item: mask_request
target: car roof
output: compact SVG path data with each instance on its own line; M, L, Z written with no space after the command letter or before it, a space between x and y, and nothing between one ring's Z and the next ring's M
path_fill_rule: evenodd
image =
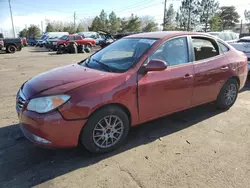
M130 35L123 38L144 38L161 39L171 37L179 36L184 35L201 35L210 37L212 36L205 33L194 32L178 31L161 31L157 32L153 32L141 33Z
M250 36L246 36L239 39L250 40Z

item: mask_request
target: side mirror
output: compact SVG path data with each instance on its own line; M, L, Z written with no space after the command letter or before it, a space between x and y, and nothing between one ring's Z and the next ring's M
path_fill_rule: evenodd
M167 63L165 61L158 59L153 59L151 60L150 60L148 64L145 66L145 70L146 72L153 71L162 71L166 69L167 67Z

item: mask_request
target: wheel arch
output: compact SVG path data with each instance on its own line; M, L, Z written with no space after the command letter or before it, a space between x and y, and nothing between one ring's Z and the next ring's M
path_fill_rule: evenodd
M237 81L238 85L239 88L240 86L240 80L238 76L234 76L230 77L227 81L232 79Z
M131 126L131 120L132 116L131 118L131 113L129 109L124 105L120 103L107 103L109 104L105 104L93 110L88 117L89 118L91 116L96 112L105 108L112 106L117 107L121 109L125 112L128 117L130 126Z
M6 43L6 48L7 48L11 45L15 46L17 49L17 45L14 43L8 43L7 45Z

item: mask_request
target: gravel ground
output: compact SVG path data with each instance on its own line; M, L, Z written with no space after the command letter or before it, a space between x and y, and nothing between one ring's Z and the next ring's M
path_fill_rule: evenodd
M137 188L172 187L196 187L227 188L231 187L240 188L250 187L250 124L249 120L250 114L250 86L249 82L241 92L235 105L227 112L216 110L213 104L204 105L141 125L135 128L130 132L128 140L120 149L110 153L98 156L91 155L82 148L52 150L38 147L26 140L19 129L17 116L15 110L15 99L16 93L23 82L37 74L53 68L77 62L89 54L73 54L57 55L53 52L44 52L39 48L28 47L14 54L0 54L0 183L0 187L29 187L33 186L42 187L84 187L88 188L97 187L118 188L122 187Z

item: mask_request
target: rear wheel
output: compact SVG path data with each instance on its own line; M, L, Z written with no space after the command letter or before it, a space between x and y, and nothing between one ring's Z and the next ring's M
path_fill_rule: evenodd
M18 50L17 49L14 45L10 45L6 48L6 52L9 53L14 53Z
M97 111L93 114L89 119L83 129L80 138L80 142L86 149L92 153L103 153L111 151L119 147L123 143L126 138L128 134L129 128L129 120L127 114L121 109L115 106L110 106Z
M222 88L217 98L217 105L219 108L227 110L228 109L234 104L236 100L238 95L238 91L239 85L236 79L231 79L227 81Z

